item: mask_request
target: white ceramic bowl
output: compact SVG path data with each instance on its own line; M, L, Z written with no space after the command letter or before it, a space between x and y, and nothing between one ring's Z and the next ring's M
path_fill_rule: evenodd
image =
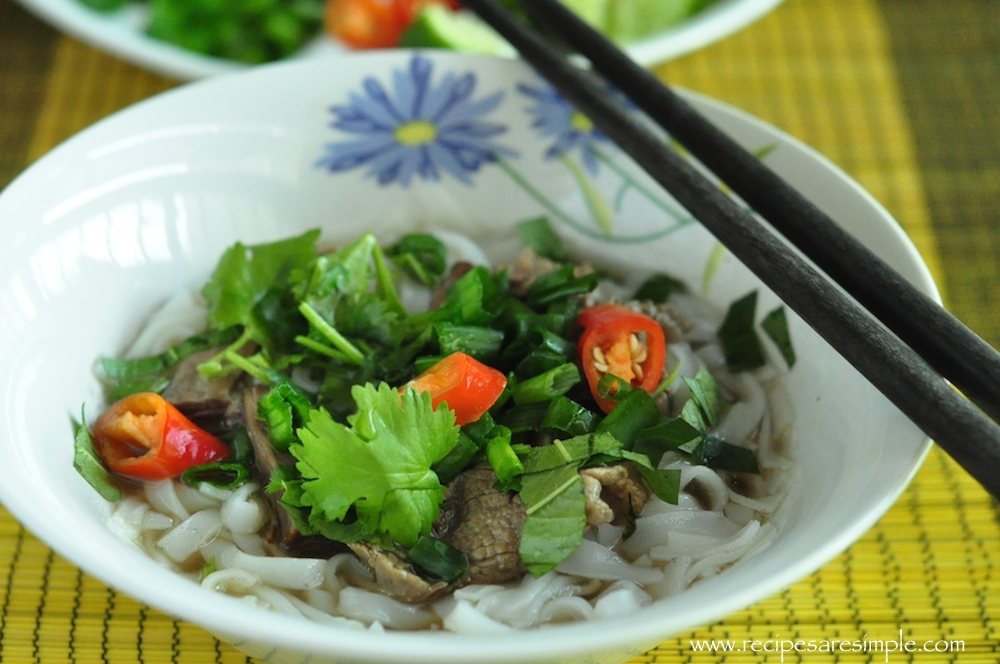
M110 509L73 470L70 420L85 402L94 415L102 398L91 368L96 356L120 352L147 313L168 296L203 281L223 249L238 239L253 244L321 226L331 238L355 237L363 228L385 233L414 228L452 228L480 237L493 251L505 247L514 221L548 214L574 251L643 269L665 269L699 284L716 243L676 208L667 213L639 186L653 186L605 140L586 143L623 170L597 160L590 171L578 145L564 161L545 156L556 136L542 136L533 122L541 109L551 121L567 116L539 78L521 62L438 53L389 52L355 57L340 67L317 61L283 64L190 85L128 108L71 139L34 164L0 196L0 442L0 501L49 546L90 574L147 604L197 624L267 661L457 663L620 661L649 649L673 634L720 619L805 577L857 539L897 499L929 447L926 438L794 316L790 322L799 360L787 378L796 414L792 441L795 470L777 535L766 549L679 595L600 626L573 624L510 635L469 637L437 632L376 634L335 629L268 613L177 579L113 534L104 523ZM772 147L765 160L928 293L937 295L927 270L903 231L875 201L829 162L777 130L719 103L691 95L694 104L750 149ZM393 139L392 129L434 106L439 142L424 171L410 169L412 155ZM724 305L758 283L728 254L712 280L707 297ZM394 148L399 161L366 159L358 136L331 126L335 105L356 110L354 127ZM582 202L584 184L609 203L610 238ZM449 122L461 115L486 133ZM763 292L762 312L776 304L773 296ZM502 154L500 161L480 160L487 153ZM394 107L395 119L376 98Z
M148 69L183 80L189 80L238 71L249 66L230 60L202 55L147 36L144 27L148 21L148 10L144 3L134 3L115 13L103 13L87 8L78 0L19 0L22 4L54 26L103 50ZM739 31L773 10L783 0L718 0L714 5L672 28L627 45L630 55L645 66L659 63L699 49ZM331 38L319 36L292 57L309 59L334 57L344 51L343 45Z

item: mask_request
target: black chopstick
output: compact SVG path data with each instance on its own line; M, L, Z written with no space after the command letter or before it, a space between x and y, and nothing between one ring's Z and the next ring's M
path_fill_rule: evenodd
M638 65L600 33L581 20L557 0L531 0L523 5L534 20L556 33L570 46L588 59L596 71L621 90L663 128L832 279L996 421L1000 421L1000 354L939 304L931 300L769 168L760 159L736 143L647 70Z
M676 199L763 282L937 444L948 453L994 496L1000 498L1000 427L954 389L931 364L844 293L674 151L662 135L651 130L636 115L621 108L596 75L569 62L539 34L493 0L464 0L464 5L485 20L518 50L519 54ZM547 24L547 28L565 34L565 27L580 22L568 11L559 25ZM627 82L615 79L614 86L627 95L632 95ZM537 7L558 4L547 0L530 0Z

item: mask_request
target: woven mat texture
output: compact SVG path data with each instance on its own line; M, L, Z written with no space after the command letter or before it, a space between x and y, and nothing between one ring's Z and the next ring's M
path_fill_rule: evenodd
M996 227L1000 217L1000 1L988 0L789 0L773 13L746 30L700 52L660 66L655 70L671 83L698 90L747 110L814 146L859 181L900 220L941 284L946 303L995 344L1000 337L993 290L1000 281ZM935 449L897 504L859 541L812 575L780 593L727 618L665 642L632 662L826 663L881 662L994 664L1000 660L997 620L1000 616L1000 530L997 504L944 454ZM143 663L254 662L201 630L145 606L89 577L48 549L0 507L0 662L6 664L74 662ZM25 27L0 34L0 55L8 59L0 77L0 184L74 132L122 107L177 85L49 30L6 0L0 0L0 22L18 20ZM899 653L701 653L692 650L691 639L847 639L899 639L962 641L962 651Z

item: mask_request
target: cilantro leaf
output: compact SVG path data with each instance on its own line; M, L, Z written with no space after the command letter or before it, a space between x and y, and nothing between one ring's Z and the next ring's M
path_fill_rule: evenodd
M402 394L383 382L378 388L372 385L355 386L351 391L359 410L348 418L349 426L336 422L324 408L311 411L307 425L299 431L300 444L290 446L303 479L301 503L312 509L311 522L325 532L321 522L351 524L352 536L392 547L397 543L409 547L430 530L443 498L444 488L431 467L447 455L458 441L458 431L451 410L432 408L429 394L408 390Z

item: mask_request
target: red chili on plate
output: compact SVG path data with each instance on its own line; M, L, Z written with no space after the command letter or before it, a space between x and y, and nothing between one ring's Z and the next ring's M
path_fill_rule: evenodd
M456 10L457 4L452 0L328 0L324 12L324 25L327 33L352 48L359 49L391 48L398 46L404 32L413 22L423 7L430 4L442 4Z
M653 393L661 380L666 357L666 347L664 331L656 321L650 317L618 304L597 304L582 311L577 320L577 326L583 328L578 344L582 367L592 394L602 410L609 413L618 403L601 395L598 389L598 383L605 374L610 374L635 387Z
M152 392L144 392L131 395L116 402L98 418L91 430L96 449L111 471L122 476L139 480L158 480L176 477L189 468L219 460L229 455L228 447L220 440L193 423L160 395Z

